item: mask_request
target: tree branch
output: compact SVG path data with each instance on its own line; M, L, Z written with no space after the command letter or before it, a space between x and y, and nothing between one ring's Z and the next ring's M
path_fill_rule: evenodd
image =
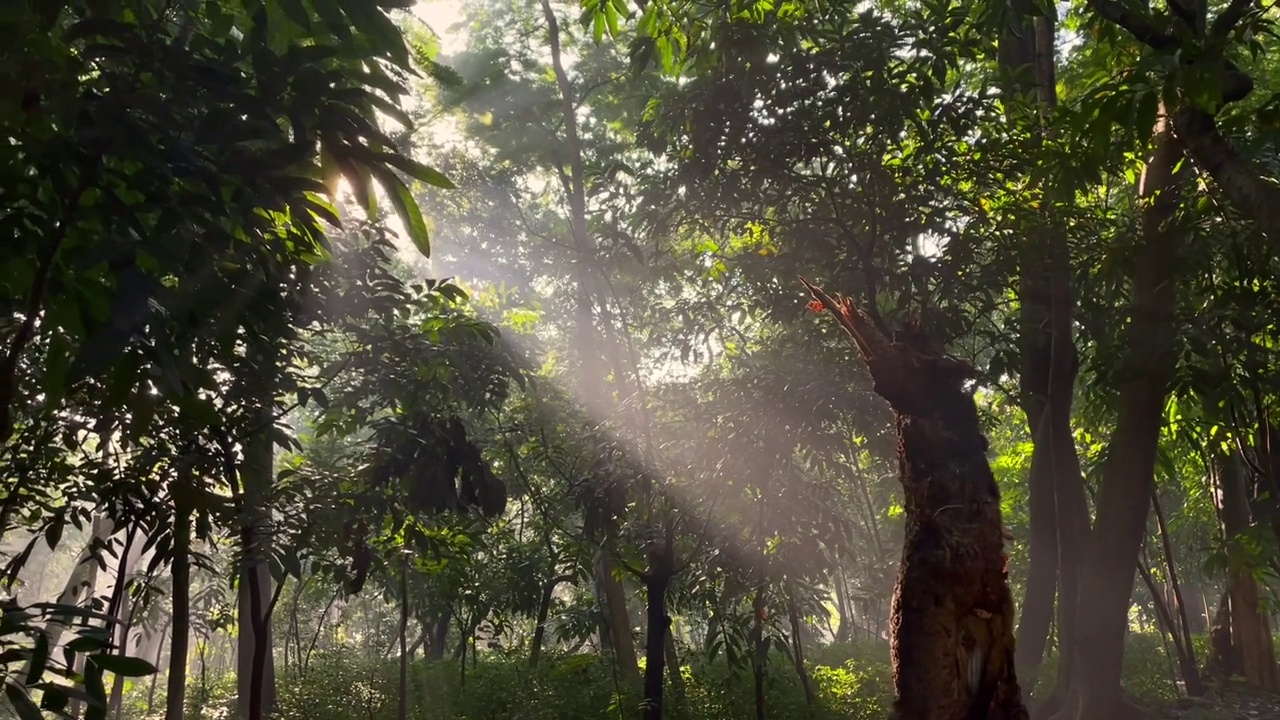
M1240 23L1251 8L1256 5L1256 0L1232 0L1229 6L1214 19L1209 34L1212 40L1224 41Z
M1218 131L1214 118L1208 113L1193 107L1186 107L1173 114L1174 131L1194 161L1209 175L1225 197L1238 212L1255 222L1259 231L1271 243L1276 254L1280 255L1280 185L1271 182Z
M1087 0L1087 5L1100 16L1124 29L1140 42L1156 50L1170 50L1178 47L1177 39L1172 35L1157 28L1152 19L1144 14L1130 10L1114 0Z

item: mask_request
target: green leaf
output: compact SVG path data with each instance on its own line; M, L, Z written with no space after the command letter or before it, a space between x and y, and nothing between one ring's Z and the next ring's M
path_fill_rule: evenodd
M45 710L61 715L69 703L70 698L64 687L56 685L49 684L42 689L40 707Z
M406 186L397 176L383 168L376 168L379 178L390 197L391 202L404 224L415 246L424 257L430 257L430 239L426 223L416 201Z
M312 15L306 8L301 0L281 0L281 7L285 15L293 22L302 28L309 31L312 29Z
M342 8L359 34L363 35L375 49L388 56L397 66L407 70L412 70L408 47L400 30L385 12L367 0L340 0Z
M410 158L399 154L378 152L372 155L377 159L395 167L417 180L433 186L445 189L456 189L457 186L442 173L435 169Z
M148 661L141 658L118 655L93 655L90 660L103 670L125 677L144 677L157 673L157 668Z
M102 668L95 662L87 662L84 671L84 687L86 692L92 700L88 703L84 716L84 720L106 720L106 693L102 675ZM94 656L94 659L102 656Z
M25 682L25 685L29 687L38 681L46 669L50 651L48 635L44 631L40 631L36 635L29 668Z
M7 681L5 685L5 693L17 716L21 720L45 720L39 708L24 689L11 681Z

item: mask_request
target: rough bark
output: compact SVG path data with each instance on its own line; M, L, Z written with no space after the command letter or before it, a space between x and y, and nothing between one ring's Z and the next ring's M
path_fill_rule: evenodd
M1097 498L1097 516L1082 577L1075 631L1066 640L1074 645L1075 663L1062 691L1063 704L1056 717L1086 720L1119 720L1132 717L1138 712L1122 694L1120 683L1128 616L1140 548L1144 540L1154 478L1156 452L1168 387L1176 366L1175 343L1176 257L1182 231L1173 221L1179 202L1183 173L1174 174L1183 151L1172 134L1169 120L1162 110L1153 133L1152 154L1139 183L1140 225L1133 275L1131 319L1126 330L1126 351L1117 373L1119 411Z
M899 466L906 518L903 558L892 602L891 641L894 681L894 716L902 720L1021 720L1027 717L1014 666L1013 602L1009 587L998 489L986 457L987 443L980 428L976 405L963 385L974 376L973 368L926 345L923 337L911 344L889 341L877 329L869 317L846 298L835 300L803 279L819 306L834 315L866 362L877 393L887 400L897 416Z

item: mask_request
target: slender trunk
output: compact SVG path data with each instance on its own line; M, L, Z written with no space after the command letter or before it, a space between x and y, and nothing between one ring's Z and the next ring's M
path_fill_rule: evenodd
M433 623L431 638L431 643L426 654L427 662L444 660L445 651L448 637L448 631L452 617L452 610L447 607Z
M1129 611L1139 552L1144 539L1154 480L1156 453L1168 387L1176 366L1175 344L1177 333L1174 316L1177 297L1175 260L1182 233L1174 221L1186 175L1178 169L1182 154L1163 108L1153 133L1152 154L1138 187L1141 215L1125 356L1118 371L1119 412L1097 498L1097 518L1082 578L1075 629L1064 641L1074 644L1075 660L1058 716L1088 720L1108 720L1131 717L1135 711L1121 691L1120 683Z
M673 547L671 543L653 541L648 550L648 569L644 579L647 596L646 616L647 620L646 635L646 663L644 678L643 719L648 720L663 720L663 697L665 666L666 637L670 633L671 619L666 610L666 595L674 573Z
M299 661L299 671L300 675L305 675L309 665L309 661L317 645L324 624L329 614L330 609L340 594L340 590L334 592L324 609L320 617L305 654L302 654Z
M1144 560L1139 562L1137 567L1139 575L1147 587L1152 599L1152 605L1156 621L1157 630L1160 635L1166 656L1170 658L1170 675L1175 678L1181 676L1185 678L1190 661L1173 620L1173 616L1161 595L1148 567L1148 563ZM1173 646L1173 652L1170 652L1169 644ZM1177 667L1172 665L1176 657ZM1142 614L1138 614L1141 623Z
M190 550L192 511L184 501L175 501L173 537L172 584L172 639L170 647L165 720L183 720L184 714L187 661L190 632Z
M548 33L548 44L559 96L564 132L563 143L564 163L555 169L568 201L570 229L577 257L574 278L577 287L574 319L582 396L598 421L613 414L614 408L608 392L602 350L606 344L603 335L596 324L595 313L600 300L593 274L596 248L588 232L586 209L586 172L578 126L576 92L563 63L559 22L549 0L542 0L541 4ZM618 666L625 676L632 679L639 674L634 643L630 633L625 597L621 584L613 575L613 562L602 549L603 557L597 557L596 578L598 591L602 593L606 627L602 627L602 642L608 643ZM592 540L600 540L603 548L610 533L606 527ZM609 525L612 518L604 518L602 525Z
M811 707L815 706L816 698L809 675L805 666L804 655L804 645L802 635L802 620L799 614L799 609L794 596L794 588L788 586L786 599L791 636L794 667L803 689L807 705Z
M240 469L239 503L242 515L240 537L243 560L239 580L238 609L238 654L237 663L238 709L240 720L262 720L273 713L275 702L275 675L269 606L275 593L268 563L272 530L267 499L274 481L274 445L271 430L275 420L273 382L265 379L258 389L260 406L255 413L259 431L247 441ZM259 353L258 357L262 373L274 372L274 357L269 353Z
M410 601L408 591L408 562L402 569L400 588L401 596L401 603L398 635L400 652L399 665L399 680L397 712L397 720L408 720L409 694L409 659L407 634L408 630Z
M838 629L835 638L835 643L848 643L853 639L852 632L854 625L854 618L852 605L849 600L845 585L845 580L842 571L836 571L834 582L837 606L840 617Z
M171 620L165 623L160 629L156 639L156 647L153 660L153 664L156 668L160 668L161 660L163 655L165 635L171 629ZM157 672L151 675L149 685L146 707L146 714L150 716L154 707L155 693L158 679L161 673Z
M612 652L614 661L624 677L629 679L639 677L639 667L624 587L615 573L616 564L612 556L602 547L597 552L593 566L597 590L603 605L602 621L605 636L603 640Z
M531 643L530 658L530 666L536 666L542 654L549 614L555 591L559 584L571 580L571 576L562 575L550 579L544 584L539 601L535 630Z
M128 575L141 559L142 549L140 544L136 542L140 533L137 527L130 529L116 569L110 615L118 620L120 624L115 633L117 650L117 654L123 656L128 654L129 637L133 626L136 608L131 603L128 588ZM122 708L124 677L117 674L113 680L107 711L114 717L119 718Z
M1198 670L1190 624L1178 577L1167 525L1157 492L1152 491L1152 503L1157 522L1165 558L1173 604L1178 616L1181 629L1180 635L1183 648L1179 654L1180 662L1180 672L1188 694L1193 697L1204 696L1205 689Z
M684 701L686 688L682 674L682 670L675 640L675 630L674 625L666 634L664 641L664 649L668 671L668 681L672 689L673 697L680 706Z
M753 600L753 626L750 638L755 700L756 720L766 720L766 695L765 691L766 667L768 644L764 637L764 622L767 612L763 590L757 590Z

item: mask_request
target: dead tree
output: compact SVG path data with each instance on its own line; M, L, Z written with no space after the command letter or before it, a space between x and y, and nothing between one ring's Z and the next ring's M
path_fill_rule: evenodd
M906 519L904 550L892 604L891 627L896 720L1024 720L1029 716L1022 702L1014 665L1014 606L1008 583L999 492L986 456L987 444L979 423L976 405L965 385L976 373L969 364L933 350L922 333L903 333L904 340L886 338L863 310L843 296L835 300L801 277L815 299L810 308L832 313L868 366L876 392L888 402L897 417L898 455Z

